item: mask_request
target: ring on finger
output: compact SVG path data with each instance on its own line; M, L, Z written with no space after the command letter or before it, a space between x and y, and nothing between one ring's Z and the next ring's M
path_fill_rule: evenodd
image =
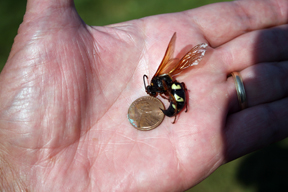
M247 99L245 90L242 78L239 72L232 72L231 74L234 80L235 85L238 99L239 104L241 108L242 111L244 109L247 108Z

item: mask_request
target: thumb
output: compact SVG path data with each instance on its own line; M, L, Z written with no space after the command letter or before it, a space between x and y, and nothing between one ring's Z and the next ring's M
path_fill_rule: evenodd
M74 8L74 4L73 0L28 0L27 2L26 13L48 13L46 12L52 9L61 9L70 8Z
M18 30L18 34L14 41L8 60L16 53L28 44L31 44L31 40L35 40L40 39L44 35L51 34L52 31L57 31L57 30L73 28L84 24L77 12L75 8L73 0L28 0L26 8L26 12L23 21Z
M73 0L28 0L27 5L26 11L24 19L24 23L26 22L30 22L34 23L36 21L41 21L37 24L44 24L45 28L54 27L58 28L57 24L61 26L66 26L70 24L75 24L75 20L77 22L82 22L75 8Z

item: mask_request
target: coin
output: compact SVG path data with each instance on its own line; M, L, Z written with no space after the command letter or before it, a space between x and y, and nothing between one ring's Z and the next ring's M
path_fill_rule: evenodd
M158 99L154 97L148 96L143 96L134 101L130 106L128 112L128 119L130 122L136 129L144 131L152 130L160 125L164 118L164 113L159 109L165 109L163 103Z

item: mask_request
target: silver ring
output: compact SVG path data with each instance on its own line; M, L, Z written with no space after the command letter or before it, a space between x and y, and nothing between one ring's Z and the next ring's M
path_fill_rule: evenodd
M233 77L235 85L238 98L238 101L240 106L242 110L246 108L247 108L247 99L245 90L241 75L240 74L239 72L232 72L231 74Z

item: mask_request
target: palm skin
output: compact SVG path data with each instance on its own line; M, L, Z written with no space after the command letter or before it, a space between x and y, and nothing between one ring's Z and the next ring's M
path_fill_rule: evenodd
M13 178L18 184L15 187L38 191L182 191L200 182L222 164L232 159L287 136L284 130L276 132L281 136L262 141L251 141L244 145L240 141L253 138L255 133L241 135L242 123L248 115L260 110L259 105L265 102L247 97L251 108L239 112L235 88L232 79L226 76L233 71L240 71L253 66L250 52L241 64L234 59L249 51L249 47L241 53L234 53L232 47L240 48L247 45L247 39L253 38L253 34L244 31L253 31L272 26L282 25L287 22L281 17L274 23L268 20L252 27L243 21L238 28L234 29L236 17L231 14L222 25L216 25L218 20L229 13L233 7L239 13L237 6L243 3L243 7L250 2L217 4L180 13L155 16L104 27L89 27L78 16L70 0L54 1L30 0L28 4L24 21L20 28L6 65L0 76L0 99L1 157L9 169ZM142 77L145 73L151 78L161 61L171 36L177 30L176 53L183 52L185 47L202 43L209 43L207 54L200 64L181 76L177 80L186 84L189 95L189 109L187 113L182 112L176 123L172 124L173 118L165 118L163 122L157 129L147 132L138 131L132 127L127 119L127 111L131 102L145 94ZM257 135L269 138L270 130L260 132L260 126L254 125ZM217 13L214 24L205 18ZM271 102L284 97L270 98L264 101ZM282 104L287 102L287 98L281 100ZM273 61L274 54L267 61Z

